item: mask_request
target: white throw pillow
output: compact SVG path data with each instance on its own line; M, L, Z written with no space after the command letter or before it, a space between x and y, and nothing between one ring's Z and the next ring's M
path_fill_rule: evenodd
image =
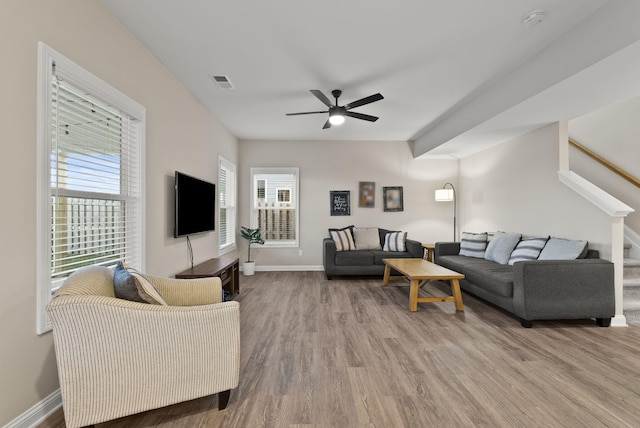
M507 264L512 252L517 245L521 238L521 234L512 233L496 232L493 238L489 243L485 253L485 259L501 264Z
M571 240L556 238L550 238L541 252L538 258L540 260L570 260L579 258L587 249L587 241Z

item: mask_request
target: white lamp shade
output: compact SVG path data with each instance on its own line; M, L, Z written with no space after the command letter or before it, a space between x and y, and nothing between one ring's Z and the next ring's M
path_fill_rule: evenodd
M435 201L453 201L454 199L454 193L453 189L438 189L436 190L435 191Z

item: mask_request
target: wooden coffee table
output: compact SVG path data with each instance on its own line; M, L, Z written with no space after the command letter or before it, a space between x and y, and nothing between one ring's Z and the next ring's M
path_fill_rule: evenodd
M392 279L406 278L410 280L410 294L409 309L413 312L417 311L417 304L420 302L455 302L457 311L463 311L464 309L459 283L459 279L463 279L464 275L420 258L391 258L387 259L383 259L385 266L383 285L388 286L389 280ZM449 281L451 285L452 295L443 297L418 297L418 291L422 280L436 280ZM391 277L391 268L397 271L404 275L401 277Z

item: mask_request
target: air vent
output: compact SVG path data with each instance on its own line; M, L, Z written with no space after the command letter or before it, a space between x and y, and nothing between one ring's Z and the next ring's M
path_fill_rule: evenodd
M529 27L534 26L540 23L544 20L545 16L545 12L542 10L536 10L529 12L522 20L523 25L528 28Z
M233 89L234 87L226 75L213 75L209 76L211 77L218 87L218 88L223 89Z

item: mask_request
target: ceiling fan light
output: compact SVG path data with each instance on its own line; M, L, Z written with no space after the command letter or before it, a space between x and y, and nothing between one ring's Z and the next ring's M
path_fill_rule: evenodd
M329 121L332 125L339 125L343 124L345 120L345 116L338 112L336 113L330 114Z

